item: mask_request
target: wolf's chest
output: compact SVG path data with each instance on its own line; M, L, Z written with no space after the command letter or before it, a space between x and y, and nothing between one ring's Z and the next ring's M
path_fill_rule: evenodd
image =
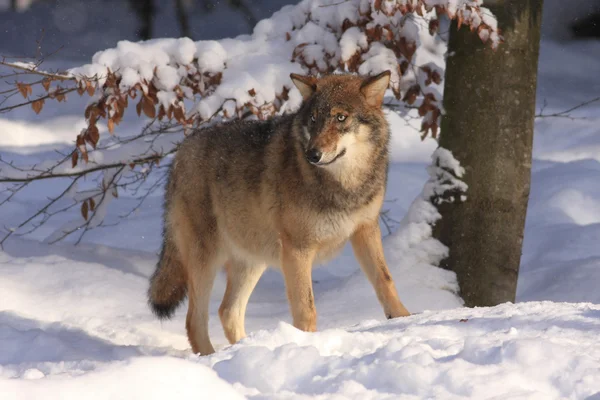
M377 218L381 207L380 201L373 201L365 206L353 211L346 211L324 212L318 213L313 222L312 227L309 224L308 228L313 230L313 233L318 242L327 241L335 241L340 240L344 241L352 235L360 225Z
M316 262L325 262L338 254L348 240L357 229L366 222L378 217L379 207L373 206L350 213L329 213L321 215L309 229L312 237L316 243L318 249L315 259Z

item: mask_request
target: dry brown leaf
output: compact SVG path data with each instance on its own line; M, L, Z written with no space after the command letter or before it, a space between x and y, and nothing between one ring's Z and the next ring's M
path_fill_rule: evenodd
M44 99L40 99L35 101L31 103L32 108L36 114L39 114L41 111L44 105Z
M145 115L149 118L154 118L156 115L156 110L153 102L152 99L145 95L142 99L142 109Z
M437 123L433 122L430 128L432 133L432 136L435 140L437 137L438 131L438 127Z
M408 70L408 69L410 65L408 61L404 60L400 63L400 73L401 75L405 75Z
M51 83L51 79L47 78L46 78L42 81L42 85L46 91L47 92L49 91Z
M159 107L159 111L157 117L159 121L162 121L166 114L164 107L162 105Z
M411 105L415 102L420 91L420 87L418 84L410 87L407 91L402 99L402 101L407 103L407 104Z
M143 97L139 101L136 106L136 110L138 117L141 116L142 107Z
M430 35L433 35L438 31L439 27L439 20L437 19L433 19L429 21L429 31Z
M73 152L71 158L72 164L72 168L73 168L77 165L79 156L78 152L76 150L74 151Z
M17 88L18 90L25 99L32 93L32 89L30 85L21 83L17 83Z
M88 128L88 132L87 139L88 137L90 143L93 147L95 149L97 144L99 140L99 131L96 125L90 125Z
M87 81L86 82L86 90L87 92L90 97L94 95L95 91L95 87L94 86L91 82Z
M174 112L173 113L175 118L178 122L182 122L185 120L185 116L182 108L180 107L176 107L178 108L174 108Z
M81 213L85 221L86 220L87 222L88 218L88 204L87 202L83 202L81 208Z
M84 112L84 116L86 120L89 120L92 112L92 110L96 105L96 103L92 103L87 106Z

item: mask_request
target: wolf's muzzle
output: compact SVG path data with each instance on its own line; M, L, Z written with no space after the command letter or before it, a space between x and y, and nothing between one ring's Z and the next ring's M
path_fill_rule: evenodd
M313 148L306 151L306 158L310 163L315 164L319 163L322 157L322 152L315 148Z
M322 153L317 151L319 155L318 161L312 161L309 159L307 154L307 159L308 159L310 163L316 166L325 166L329 165L333 163L346 154L346 149L343 149L340 153L336 155L333 159L327 162L320 161L322 160Z

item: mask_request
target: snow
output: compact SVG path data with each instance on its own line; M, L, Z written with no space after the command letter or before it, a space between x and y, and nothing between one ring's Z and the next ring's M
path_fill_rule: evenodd
M0 381L3 399L30 399L49 398L47 393L57 393L56 399L129 399L170 398L174 396L179 399L197 399L199 395L228 400L245 399L232 386L218 377L215 372L205 366L170 357L147 357L145 358L133 358L90 373L69 378L62 377L43 379L43 373L35 368L26 371L24 380L8 380ZM126 382L126 385L115 385L115 382Z
M532 181L516 303L489 308L463 309L454 273L435 267L448 250L431 237L431 224L440 216L426 200L448 176L446 168L459 178L462 171L433 139L420 140L417 110L386 111L392 127L391 160L386 204L393 233L384 238L385 253L400 296L414 316L386 321L372 289L348 248L329 264L315 268L313 276L319 333L305 333L292 328L282 276L271 270L264 275L249 303L246 321L249 337L234 346L227 345L216 311L225 288L224 275L219 275L211 298L210 333L218 353L208 357L191 355L185 334L185 304L170 321L156 321L144 298L160 244L161 190L149 197L138 211L122 222L119 217L138 203L133 193L122 192L106 210L106 226L90 231L79 246L72 246L75 237L51 246L42 241L80 216L77 208L25 237L13 237L0 253L0 399L58 398L96 398L407 399L600 399L600 247L600 102L572 112L573 118L542 118L536 119ZM192 52L211 54L198 62L205 71L224 71L223 93L244 98L249 87L262 87L260 102L275 95L274 87L287 84L282 76L294 67L282 58L265 64L260 42L249 37L216 41L158 41L125 48L137 56L123 56L125 85L152 74L151 64L136 54L151 48L168 56L163 66L177 70L172 60L186 61ZM56 158L55 150L67 152L85 122L77 101L59 104L48 102L41 116L22 110L0 116L0 154L3 160L39 165ZM537 108L550 115L597 96L600 42L559 43L543 40L541 48ZM14 226L43 205L47 197L64 189L64 182L43 181L28 188L16 199L0 207L1 226ZM270 21L262 22L255 32L264 36L304 24L303 12L292 13L293 6ZM118 161L140 143L114 145L101 125L103 151L90 153L91 160ZM145 121L127 113L119 127L122 137L138 134ZM151 146L169 151L180 136L159 137ZM251 43L257 51L235 70L230 65ZM417 63L443 65L431 52L417 52ZM206 98L207 114L219 102ZM461 180L451 177L450 183L464 190ZM427 169L433 154L439 165ZM423 45L440 46L424 36ZM174 80L176 74L169 69L165 76ZM1 165L2 174L16 173ZM166 93L161 101L173 101ZM94 188L92 181L80 184Z
M11 148L12 151L23 152L28 152L29 146L34 146L58 144L74 144L75 138L80 131L87 126L83 117L73 116L63 116L65 117L47 118L45 124L34 123L24 120L18 120L0 119L0 131L3 133L0 136L0 146L4 148Z
M356 27L352 27L345 31L340 40L341 59L348 60L358 52L367 48L368 44L366 35Z
M21 365L20 379L6 379L12 372L10 362L0 381L3 399L37 398L60 393L60 398L105 398L142 399L167 396L236 399L240 398L259 399L321 398L344 399L418 399L429 398L452 399L510 398L529 399L585 399L600 393L600 349L598 345L600 305L534 302L516 305L506 304L491 308L449 310L443 313L430 311L409 317L385 322L368 321L343 329L328 329L315 333L302 332L283 322L273 329L256 331L241 342L208 357L189 355L143 355L139 347L118 345L96 339L58 324L29 328L23 327L28 323L2 312L0 322L3 343L16 345ZM57 364L47 360L65 360ZM76 361L85 356L86 362Z
M208 364L225 380L243 385L243 392L250 398L300 398L323 394L328 398L390 398L412 399L435 398L454 399L467 398L482 399L492 394L496 398L519 398L538 399L561 398L585 398L600 391L600 351L595 342L600 325L596 323L600 310L598 306L545 303L530 303L515 306L503 305L489 309L459 309L442 313L428 312L408 318L384 323L369 321L345 330L328 330L315 334L301 332L283 322L275 331L257 333L239 344L201 362ZM258 367L263 374L255 374Z

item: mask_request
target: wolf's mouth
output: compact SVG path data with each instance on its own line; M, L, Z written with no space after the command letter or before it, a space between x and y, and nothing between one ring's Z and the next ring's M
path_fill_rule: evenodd
M329 165L333 163L340 158L346 154L346 149L343 149L339 154L334 157L331 161L327 162L322 162L314 163L314 165L319 166L325 166Z

